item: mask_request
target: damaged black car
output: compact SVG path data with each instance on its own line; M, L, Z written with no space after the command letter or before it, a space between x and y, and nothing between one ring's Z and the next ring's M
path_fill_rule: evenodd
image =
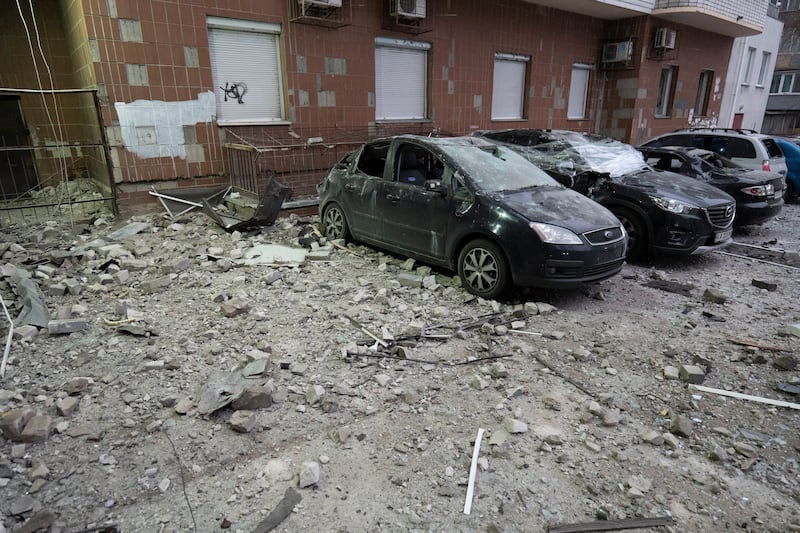
M499 298L512 287L575 288L584 283L600 281L618 273L623 265L626 251L626 234L618 220L602 206L564 187L509 148L475 137L435 138L411 135L403 135L371 141L342 159L318 186L323 234L330 239L353 239L457 272L464 288L474 295L486 298Z
M785 183L784 177L776 173L746 168L731 160L712 151L693 147L677 146L675 147L639 147L649 165L660 170L667 170L703 181L728 193L736 200L737 210L734 226L742 226L760 224L772 219L780 213L784 204L783 198Z
M632 260L641 259L650 254L680 254L685 255L703 253L726 246L732 241L732 226L736 210L734 199L721 190L696 180L673 173L655 170L647 165L642 156L634 147L606 137L563 130L525 129L478 131L474 135L512 148L565 185L602 204L615 214L623 224L629 235L628 258Z

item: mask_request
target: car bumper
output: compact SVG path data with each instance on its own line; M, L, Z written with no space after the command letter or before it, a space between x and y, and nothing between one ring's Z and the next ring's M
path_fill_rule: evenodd
M782 210L784 203L781 197L779 200L775 200L758 202L753 202L745 204L737 203L737 211L734 223L735 226L744 226L764 223L776 217Z
M545 288L575 288L587 283L602 281L619 273L625 261L626 241L624 240L598 247L582 246L548 246L545 253L537 262L518 262L512 270L512 276L515 286Z
M649 247L651 252L658 254L693 255L703 253L726 246L731 242L732 227L724 228L719 228L710 224L704 215L689 215L685 216L662 212L650 217L654 225Z

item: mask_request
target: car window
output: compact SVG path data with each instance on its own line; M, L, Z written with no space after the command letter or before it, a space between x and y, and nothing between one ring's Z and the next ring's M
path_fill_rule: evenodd
M771 138L762 138L761 141L764 146L765 147L770 158L781 157L784 155L779 145Z
M389 146L389 142L382 142L365 145L361 153L357 166L358 170L367 175L380 178L383 177Z
M647 146L663 147L664 146L693 146L692 137L685 135L667 135L645 144Z
M748 139L734 137L714 136L711 142L711 150L719 154L729 158L736 158L753 159L757 158L756 151L752 141Z

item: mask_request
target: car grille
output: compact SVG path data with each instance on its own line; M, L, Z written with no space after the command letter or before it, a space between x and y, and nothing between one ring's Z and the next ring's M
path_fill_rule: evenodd
M618 259L618 260L611 262L598 265L584 269L583 274L585 276L592 276L597 275L617 269L624 263L624 259Z
M603 245L620 240L623 236L621 227L617 226L617 227L606 228L586 233L584 235L591 245Z
M726 204L726 205L705 209L706 214L710 222L715 226L723 228L728 227L732 222L734 218L736 209L735 208L735 204Z

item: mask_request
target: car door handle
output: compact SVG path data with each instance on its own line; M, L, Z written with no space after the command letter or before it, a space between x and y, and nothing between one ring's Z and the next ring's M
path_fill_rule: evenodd
M387 194L386 197L386 199L392 202L396 202L400 200L400 197L396 195L391 194Z
M345 187L346 190L351 192L356 190L357 187L353 184L349 184L345 185Z

